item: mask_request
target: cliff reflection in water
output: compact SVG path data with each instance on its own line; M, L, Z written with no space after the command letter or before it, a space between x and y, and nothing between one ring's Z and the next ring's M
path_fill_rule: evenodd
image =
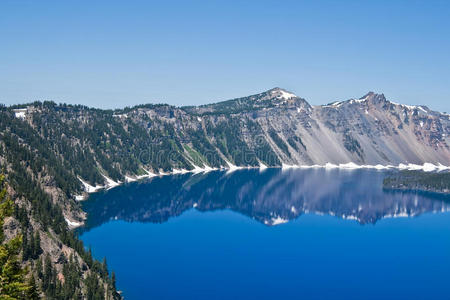
M157 177L141 182L132 183L104 192L93 195L82 205L89 216L84 230L88 230L110 220L117 220L161 223L194 207L202 212L221 209L229 209L243 214L267 225L276 225L296 218L305 213L327 214L347 219L356 219L360 224L375 223L384 217L414 216L427 212L449 211L450 206L449 197L411 192L390 192L382 190L382 181L386 173L372 170L351 170L297 169L288 170L268 169L261 172L255 168L227 173L223 171L215 171L203 174L191 174Z

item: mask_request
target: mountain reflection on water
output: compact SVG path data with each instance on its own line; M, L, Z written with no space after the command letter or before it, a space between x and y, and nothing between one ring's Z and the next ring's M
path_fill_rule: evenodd
M135 182L93 195L82 205L88 216L84 231L98 226L111 220L117 220L161 223L194 207L200 211L227 209L243 214L267 225L276 225L297 218L304 213L327 214L342 218L357 220L360 224L375 223L382 218L415 216L427 212L441 212L450 210L449 196L400 191L387 191L382 189L382 182L386 172L370 170L358 170L292 169L288 170L268 169L261 171L256 168L228 173L224 171L214 171L206 173L155 177L142 182Z

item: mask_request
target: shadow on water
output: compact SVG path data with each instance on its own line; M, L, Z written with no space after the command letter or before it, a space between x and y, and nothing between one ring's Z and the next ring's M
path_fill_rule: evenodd
M267 225L273 225L286 222L307 213L326 214L348 219L354 219L361 224L374 223L383 218L415 216L427 212L441 212L450 210L450 196L416 192L383 190L382 183L386 172L371 170L357 170L293 169L289 170L273 169L263 170L251 169L227 173L223 171L215 171L207 173L155 177L142 182L135 182L93 195L83 203L83 208L88 214L86 225L80 232L87 231L111 220L122 220L130 222L146 222L161 223L194 207L200 211L229 209L243 214Z

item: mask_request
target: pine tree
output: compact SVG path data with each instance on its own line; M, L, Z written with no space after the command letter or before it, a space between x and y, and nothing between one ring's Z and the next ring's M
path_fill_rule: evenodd
M43 290L46 291L50 290L51 286L52 274L53 270L50 258L48 254L47 254L45 258L45 260L44 265L45 263L43 275L42 286Z
M43 266L41 258L39 257L36 263L36 266L38 278L43 279Z
M40 236L39 232L36 232L36 233L33 240L33 254L32 254L34 259L36 259L42 253L42 249L40 245Z
M116 290L116 276L114 271L112 271L111 278L111 286L113 290Z
M6 300L10 298L6 297L8 296L13 299L26 299L26 294L30 287L25 282L26 269L22 269L18 258L22 245L22 236L19 235L4 244L0 245L0 295L4 296Z
M22 246L23 260L25 261L29 259L31 255L31 250L29 246L27 235L26 231L25 230L23 235L22 242Z
M35 279L33 275L31 275L28 284L30 288L27 292L27 299L34 300L40 299L40 297L38 289L36 284Z
M22 235L18 235L7 242L2 244L4 240L3 223L5 218L12 215L13 211L13 202L7 195L5 185L5 177L0 174L0 297L3 299L27 299L27 293L30 289L30 287L25 281L25 276L29 270L20 267L19 255L22 248Z
M106 276L107 278L108 272L106 257L104 257L102 263L102 272L105 278Z

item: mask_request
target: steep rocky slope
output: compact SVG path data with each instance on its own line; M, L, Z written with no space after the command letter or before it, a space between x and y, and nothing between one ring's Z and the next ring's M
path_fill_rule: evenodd
M370 93L360 99L334 103L330 105L315 108L316 118L321 122L320 129L324 134L333 137L326 143L334 145L333 141L341 142L333 148L327 147L326 159L333 159L337 162L348 161L370 164L389 164L408 163L421 164L425 162L448 164L450 158L448 134L450 129L449 115L434 112L423 106L413 106L403 105L388 101L383 95ZM334 157L331 152L340 153Z
M190 131L198 132L209 146L209 155L213 157L202 163L215 167L226 166L230 163L243 166L254 166L261 162L268 165L307 165L331 163L346 163L396 165L403 163L423 164L424 162L450 164L450 152L448 136L450 129L449 115L434 112L423 106L411 106L398 104L389 101L381 94L370 93L361 98L319 106L310 106L305 100L276 87L264 93L252 96L199 107L169 108L165 111L144 108L128 112L125 116L141 121L148 117L150 121L163 122L172 125L180 143L189 146L192 150L202 153L201 146L195 144L195 138ZM182 151L187 161L194 161L189 152Z

